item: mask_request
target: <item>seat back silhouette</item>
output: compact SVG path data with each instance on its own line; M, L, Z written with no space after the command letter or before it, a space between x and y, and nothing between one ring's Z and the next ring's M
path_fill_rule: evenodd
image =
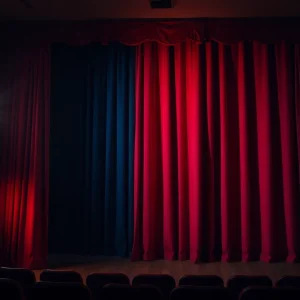
M240 293L239 300L275 300L274 297L275 296L274 289L271 287L249 287L247 288L246 288Z
M298 287L277 287L273 289L274 291L274 296L275 300L299 300L300 298L300 288Z
M163 300L163 296L159 289L157 287L150 285L143 285L133 286L122 284L108 284L103 288L104 294L103 292L102 299L105 300L118 300L122 299L139 300Z
M176 283L174 278L172 276L165 274L142 274L134 277L132 281L132 285L134 286L143 285L151 285L157 287L162 293L165 299L169 297L172 290L176 287Z
M103 295L103 287L108 284L118 284L129 285L130 281L128 277L124 274L120 273L92 273L87 276L86 280L86 284L87 286L90 290L92 294L93 299L101 299Z
M214 275L186 275L182 277L181 277L179 281L179 286L209 286L224 287L224 282L222 278L218 276Z
M245 289L241 292L240 299L241 300L299 300L300 298L300 290L299 288L289 287L278 287L280 288L274 287L276 288L268 287L250 287Z
M36 282L36 278L34 272L30 270L22 268L9 268L4 267L0 268L0 278L4 278L11 279L17 282L21 287L23 291L25 297L27 297L32 287L35 283Z
M74 271L62 270L44 270L40 275L40 279L41 281L54 282L73 282L82 283L83 281L81 276L78 272Z
M227 288L228 288L231 295L232 300L238 300L241 292L246 288L249 287L272 287L273 284L271 279L267 276L248 276L238 275L240 276L235 276L229 279L227 283Z
M33 287L31 293L30 300L64 300L68 299L73 300L90 300L91 296L90 292L86 286L81 283L67 282L37 282Z
M23 298L23 292L21 287L20 284L13 280L12 279L0 278L0 299L3 300L22 300Z
M300 276L284 276L279 280L277 281L276 286L277 287L296 287L300 288Z
M210 287L188 286L179 286L172 291L170 296L170 300L224 300L230 300L229 295L229 293L227 289L223 287Z

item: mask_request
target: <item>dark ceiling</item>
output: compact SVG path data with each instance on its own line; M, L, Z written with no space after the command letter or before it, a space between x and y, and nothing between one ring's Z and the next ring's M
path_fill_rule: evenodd
M212 17L223 18L260 17L295 17L300 16L300 0L198 0L175 0L177 3L173 9L150 9L149 0L48 0L22 0L31 2L33 8L27 8L25 4L20 0L0 0L0 16L1 20L76 20L95 19L144 18L201 18Z

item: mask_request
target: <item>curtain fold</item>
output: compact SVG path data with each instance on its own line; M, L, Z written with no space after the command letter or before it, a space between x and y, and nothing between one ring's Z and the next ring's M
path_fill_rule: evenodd
M48 179L49 148L48 150L49 134L50 58L49 50L42 48L21 48L10 54L12 80L7 87L12 91L8 101L5 119L5 136L1 160L0 203L1 214L0 225L1 230L0 235L1 245L0 249L1 261L3 265L31 268L41 268L46 267L47 260L48 242L47 228L48 224L48 196L49 190Z
M53 52L52 92L51 103L51 128L50 211L49 231L50 237L50 252L55 253L90 254L97 255L101 254L122 256L128 255L131 250L132 244L133 212L133 170L134 112L135 48L117 44L112 44L105 46L95 44L83 47L73 47L61 45L54 46Z
M246 42L230 45L213 42L198 45L191 40L171 47L156 43L148 43L138 46L137 62L134 200L134 227L133 260L141 259L150 260L159 258L172 259L190 259L194 261L212 261L221 258L226 261L242 260L247 261L260 259L264 261L299 260L299 240L296 235L300 228L296 217L299 213L299 168L298 155L299 136L297 129L296 107L298 79L295 47L286 43L271 45Z
M295 54L294 52L295 60L295 95L296 105L295 114L297 125L297 137L299 137L300 135L300 46L296 44L295 49ZM297 139L298 153L298 165L300 165L300 138ZM300 179L300 168L298 168L299 174L298 178ZM299 182L300 185L300 181Z

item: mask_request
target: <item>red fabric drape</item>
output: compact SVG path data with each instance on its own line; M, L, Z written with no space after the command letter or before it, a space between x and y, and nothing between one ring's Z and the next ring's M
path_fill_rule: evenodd
M296 107L296 111L297 129L297 136L299 137L300 135L300 46L296 44L295 49L295 87ZM298 138L297 142L298 146L298 165L300 165L300 139ZM300 184L300 166L299 168L299 186Z
M299 124L299 91L295 91L299 84L299 48L283 43L272 45L242 42L229 46L214 42L198 45L191 40L171 47L155 43L146 43L138 47L137 66L134 196L135 210L133 260L141 259L150 260L157 258L203 260L211 261L221 258L226 261L239 260L255 260L272 261L285 260L294 261L299 258L300 248L298 234L300 229L299 190L299 173L297 124Z
M2 244L0 248L1 261L3 265L31 268L41 268L46 266L48 246L47 228L48 218L48 198L49 190L48 186L49 138L49 112L50 78L50 54L48 50L40 49L19 49L11 61L13 70L13 78L10 86L12 90L8 106L9 121L4 129L7 133L3 139L5 143L2 148L0 191L0 240Z

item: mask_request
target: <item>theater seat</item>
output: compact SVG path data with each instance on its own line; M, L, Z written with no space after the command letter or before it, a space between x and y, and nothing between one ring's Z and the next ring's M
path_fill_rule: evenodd
M21 287L20 284L15 281L14 280L1 278L0 281L0 299L3 300L22 300L23 298L23 292Z
M103 289L104 293L102 299L105 300L119 300L123 299L138 300L163 300L163 296L159 289L157 287L150 285L143 285L133 286L121 284L107 284Z
M224 287L224 283L222 278L218 276L214 275L186 275L179 279L179 286L207 286Z
M229 294L227 289L223 287L209 287L189 286L181 286L176 288L172 291L170 296L170 300L229 300Z
M227 283L227 287L229 290L231 297L232 300L236 300L239 299L240 294L245 288L252 287L272 287L273 284L271 279L267 276L247 276L239 275L233 277L229 279Z
M91 300L91 295L89 290L86 286L81 283L61 282L37 282L32 289L31 296L31 300L87 300Z
M276 286L279 287L296 287L300 288L300 276L284 276L279 280L277 281Z
M9 268L4 267L0 268L0 278L6 278L11 279L17 282L21 287L23 291L25 297L27 297L32 287L35 283L36 282L36 278L34 272L30 270L22 268Z
M120 273L92 273L94 274L89 274L86 279L86 284L90 290L92 294L93 299L101 299L103 295L103 287L108 284L112 283L117 284L129 285L130 281L128 277L124 274Z
M294 287L278 287L274 288L274 296L275 300L299 300L300 298L300 288Z
M41 281L54 282L66 282L83 283L83 280L81 276L78 272L74 271L62 270L44 270L40 275L40 279Z
M162 293L166 300L169 296L172 290L176 287L176 283L174 278L172 276L165 274L142 274L137 276L132 280L132 284L133 286L142 285L152 285L158 288Z
M271 287L247 287L249 288L245 288L240 294L239 300L275 300L274 297L275 296L274 289Z

